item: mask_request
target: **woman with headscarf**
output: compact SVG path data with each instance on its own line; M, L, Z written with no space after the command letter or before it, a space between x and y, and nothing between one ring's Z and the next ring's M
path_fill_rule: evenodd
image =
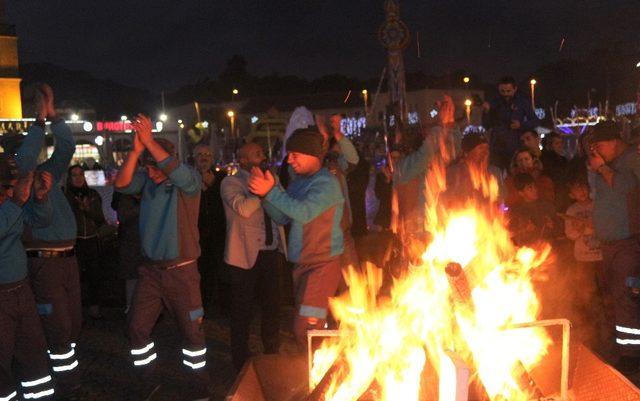
M95 319L103 318L100 311L100 296L102 276L102 267L100 261L100 246L98 232L99 228L106 223L102 208L102 201L99 193L88 186L84 175L84 169L79 165L73 165L68 170L65 193L75 215L77 223L77 234L75 250L83 281L87 283L88 290L89 316Z

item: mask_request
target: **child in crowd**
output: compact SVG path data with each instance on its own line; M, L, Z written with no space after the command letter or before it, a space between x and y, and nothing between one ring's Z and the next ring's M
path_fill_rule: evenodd
M595 235L592 218L593 208L593 202L590 198L589 185L583 179L577 178L569 182L569 196L574 202L562 216L565 221L565 235L574 242L574 254L575 262L570 274L571 286L574 290L573 302L575 317L573 323L591 326L591 330L583 330L587 337L596 338L599 334L599 326L606 324L603 320L605 315L601 312L603 307L602 302L603 277L601 268L602 254L599 242Z
M515 174L513 181L514 186L518 194L522 201L511 208L510 213L510 228L512 233L512 237L515 243L520 246L525 245L530 245L539 241L545 241L550 242L554 239L558 224L556 224L555 208L552 203L540 198L535 180L530 174L526 173Z

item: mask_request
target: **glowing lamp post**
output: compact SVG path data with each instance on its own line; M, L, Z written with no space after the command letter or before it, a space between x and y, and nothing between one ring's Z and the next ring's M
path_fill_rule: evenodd
M535 86L537 83L536 79L531 79L530 83L531 89L531 96L532 108L535 109Z
M165 122L167 121L168 117L165 113L161 113L163 114L160 114L159 119L160 121Z
M368 113L368 93L367 89L363 89L362 92L363 97L364 101L364 103L365 117Z
M233 88L232 91L232 93L231 100L234 101L236 95L237 96L239 94L239 90L237 88Z
M125 129L125 122L127 121L128 117L126 115L122 115L120 119L121 119L122 125L122 130L124 133Z
M466 86L467 85L470 83L470 77L466 76L463 78L463 82Z
M232 137L235 133L235 115L234 111L230 110L227 113L227 115L230 121L230 130Z
M471 110L472 102L470 99L466 99L464 103L464 104L466 108L466 112L467 124L470 125L471 123Z

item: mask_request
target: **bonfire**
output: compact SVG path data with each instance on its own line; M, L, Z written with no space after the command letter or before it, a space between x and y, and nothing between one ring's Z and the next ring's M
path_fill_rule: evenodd
M363 272L352 268L344 274L350 290L330 302L332 315L340 322L339 335L326 339L313 353L310 381L313 399L332 401L374 400L379 401L406 401L431 399L427 389L431 380L439 383L439 400L455 400L456 369L463 365L470 374L469 379L483 399L519 401L538 399L541 395L528 374L546 354L551 341L546 331L538 327L516 330L508 328L538 320L541 307L534 288L534 277L545 265L550 253L550 246L543 244L536 248L516 247L511 241L504 215L497 206L497 184L493 178L475 170L472 175L474 188L483 195L483 201L471 200L456 208L445 208L437 201L444 188L445 158L441 157L427 170L427 192L426 229L432 236L419 263L412 263L401 276L395 278L389 294L381 295L382 271L371 264Z

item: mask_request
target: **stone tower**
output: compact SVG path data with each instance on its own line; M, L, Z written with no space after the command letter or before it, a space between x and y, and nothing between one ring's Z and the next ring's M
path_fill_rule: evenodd
M22 113L19 70L19 64L17 46L17 37L15 31L15 27L9 24L6 18L4 0L0 0L0 119L22 119Z

